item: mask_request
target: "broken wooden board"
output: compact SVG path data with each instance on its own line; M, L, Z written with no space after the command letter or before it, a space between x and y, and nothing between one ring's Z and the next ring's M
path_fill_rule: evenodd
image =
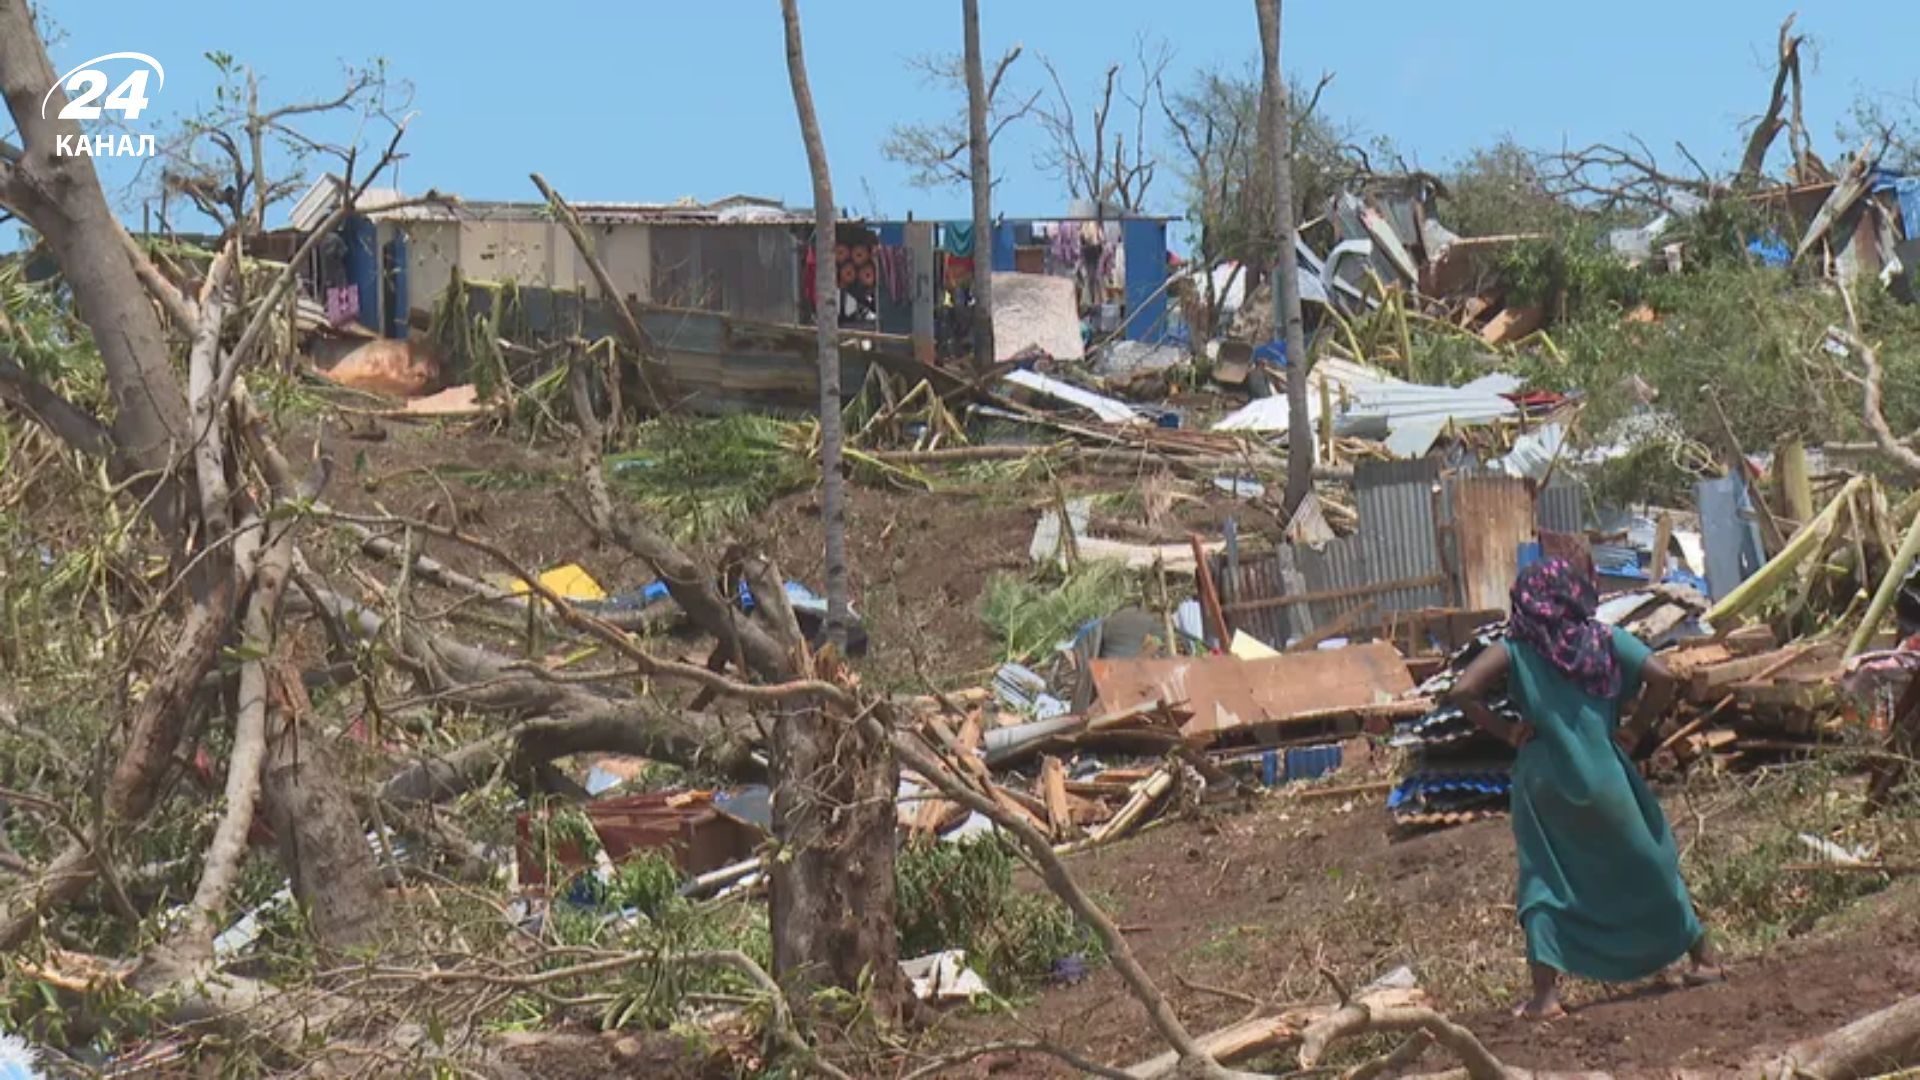
M1043 801L1053 836L1057 839L1063 839L1075 831L1066 785L1066 771L1059 758L1049 755L1042 758L1040 774L1036 782L1039 795Z
M1390 644L1376 642L1334 649L1255 660L1218 656L1159 659L1095 659L1088 668L1102 706L1111 710L1150 700L1184 701L1192 716L1182 727L1183 736L1208 740L1226 731L1245 726L1278 723L1304 716L1318 718L1339 710L1362 710L1387 705L1414 689L1404 659Z
M1687 695L1695 701L1717 699L1727 688L1758 678L1769 678L1817 666L1831 666L1839 660L1842 646L1838 643L1807 644L1799 643L1782 649L1754 654L1696 668L1692 671L1686 687Z
M1533 333L1544 324L1545 314L1543 309L1536 307L1509 307L1496 316L1480 330L1479 335L1482 341L1489 345L1497 345L1519 340Z

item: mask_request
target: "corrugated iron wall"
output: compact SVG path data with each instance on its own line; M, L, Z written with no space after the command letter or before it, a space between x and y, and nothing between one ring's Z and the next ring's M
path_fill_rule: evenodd
M1441 465L1437 460L1363 464L1356 470L1355 483L1360 529L1354 536L1338 538L1322 546L1283 545L1269 558L1241 561L1236 571L1222 576L1232 625L1274 645L1330 625L1348 613L1372 603L1373 609L1356 626L1379 626L1397 612L1447 606L1451 601L1436 523ZM1270 602L1284 597L1329 594L1328 598L1281 606ZM1397 589L1381 587L1408 582Z
M791 324L799 320L798 242L791 226L783 224L716 227L657 226L652 229L652 295L655 302L666 306L700 309L763 322Z
M1557 478L1536 496L1536 523L1541 530L1572 534L1585 532L1585 488L1578 483Z
M1583 529L1584 495L1575 483L1555 484L1537 501L1525 480L1478 470L1446 472L1438 459L1363 464L1356 469L1354 481L1360 526L1357 533L1320 546L1282 545L1270 558L1242 559L1232 573L1221 567L1230 624L1274 646L1323 628L1370 602L1374 609L1354 624L1374 628L1392 621L1395 613L1454 606L1502 610L1517 567L1517 549L1541 528L1578 534ZM1309 595L1323 598L1283 605L1272 601Z
M1441 470L1439 461L1431 458L1407 462L1369 463L1356 467L1354 483L1361 527L1357 534L1366 552L1370 577L1366 584L1429 580L1445 575L1436 517ZM1379 612L1413 610L1447 605L1450 591L1438 583L1386 591L1373 598Z

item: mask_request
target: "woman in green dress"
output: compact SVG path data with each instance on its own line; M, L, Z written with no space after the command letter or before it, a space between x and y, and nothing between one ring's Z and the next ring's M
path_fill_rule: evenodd
M1627 756L1671 701L1672 675L1637 638L1593 619L1598 592L1593 577L1562 559L1529 565L1515 584L1504 646L1485 648L1460 676L1450 698L1480 728L1516 747L1511 803L1518 864L1517 913L1526 937L1534 993L1515 1013L1544 1020L1563 1015L1556 986L1560 972L1607 982L1628 982L1653 975L1685 955L1692 959L1691 980L1712 980L1721 977L1679 871L1677 849L1659 804ZM1486 698L1502 684L1524 723L1512 724L1489 709ZM1638 693L1638 704L1623 722L1622 713Z

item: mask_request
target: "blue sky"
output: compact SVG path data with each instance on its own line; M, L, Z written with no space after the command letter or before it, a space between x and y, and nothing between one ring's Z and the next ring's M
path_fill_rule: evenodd
M342 64L381 57L416 87L414 122L398 184L411 193L434 187L475 198L534 198L526 173L538 169L572 199L667 200L748 191L808 202L807 168L790 101L777 0L504 3L472 0L455 5L348 0L302 5L224 0L169 4L120 0L42 0L62 32L52 51L57 71L101 53L129 50L158 56L169 78L152 103L155 119L191 115L216 81L202 53L220 49L260 69L269 101L317 96L339 87ZM1788 9L1739 0L1549 4L1494 0L1336 2L1296 0L1285 5L1286 65L1304 79L1335 73L1322 107L1369 133L1390 136L1416 165L1438 169L1505 133L1533 146L1618 138L1631 131L1677 164L1676 138L1716 167L1737 158L1739 129L1763 108L1779 21ZM963 190L916 190L878 148L892 122L935 118L959 104L906 63L915 54L959 48L959 0L802 0L808 58L840 203L860 211L945 218L967 213ZM1252 0L981 0L989 56L1016 42L1053 58L1084 109L1107 63L1131 56L1138 35L1167 40L1175 52L1168 79L1180 84L1199 69L1242 66L1258 54ZM1915 76L1910 45L1920 38L1920 5L1827 0L1802 12L1799 28L1812 36L1808 120L1818 149L1837 158L1834 129L1859 94L1910 94ZM1041 216L1064 205L1060 184L1034 166L1040 132L1029 125L996 142L999 211ZM1176 181L1169 168L1155 184L1156 209L1176 213ZM1045 75L1029 56L1017 65L1014 83L1037 89Z

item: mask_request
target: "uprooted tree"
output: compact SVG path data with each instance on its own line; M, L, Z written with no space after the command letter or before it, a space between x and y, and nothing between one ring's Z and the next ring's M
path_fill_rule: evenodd
M111 402L78 400L37 374L32 358L0 351L0 401L62 441L67 453L103 462L138 544L158 540L171 564L162 587L128 597L128 610L97 613L133 627L123 719L110 727L94 820L82 823L30 795L7 801L69 839L44 865L11 859L0 907L0 940L15 948L95 894L135 926L154 913L127 899L119 851L153 814L176 798L183 764L210 743L227 749L218 818L199 855L191 900L155 946L109 964L116 981L173 1002L174 1018L245 1022L285 1050L301 1043L300 1027L323 1033L376 1024L324 979L295 992L225 975L214 951L259 819L273 832L303 922L326 958L369 948L409 954L384 932L390 913L367 828L385 845L389 824L425 843L465 846L457 828L431 811L503 771L536 789L554 757L611 750L752 779L768 769L757 750L770 748L778 811L773 869L775 969L798 1001L820 986L902 1001L892 920L894 763L885 740L861 736L833 647L815 661L786 606L778 569L751 557L715 573L615 504L599 469L603 440L592 381L602 373L576 356L571 372L588 522L596 535L655 569L687 616L717 643L708 666L654 658L623 631L571 608L498 547L451 524L336 510L325 501L332 461L285 454L249 383L274 343L285 340L296 267L396 158L407 121L386 111L378 79L354 77L341 97L307 105L263 107L250 77L243 112L189 128L164 179L222 227L216 248L203 259L137 242L115 219L90 161L53 153L76 124L40 118L39 94L54 77L25 5L0 5L0 76L22 145L0 147L0 203L36 230L72 293L80 330L98 351ZM495 733L456 749L419 757L370 792L349 787L335 767L333 738L316 723L294 642L318 637L336 666L374 692L383 660L408 676L425 697L502 719ZM265 264L246 253L272 205L293 189L260 148L272 136L325 148L288 124L336 108L388 129L384 145L335 151L343 182L332 210L287 265ZM415 576L524 617L529 625L599 643L625 666L565 681L489 647L453 639L414 614L407 590ZM821 178L823 270L831 274L832 204L800 55L797 13L787 6L796 99ZM426 537L476 550L532 591L518 596L462 575L418 550ZM330 533L398 569L393 581L338 585L320 555ZM632 311L609 289L651 404L659 367ZM773 986L741 953L612 958L622 964L722 964ZM634 675L702 690L710 710L624 689ZM830 506L828 548L839 547L834 627L846 625L844 523ZM822 291L822 373L837 373L831 284ZM749 619L721 588L742 577L762 602ZM838 487L837 433L825 433L829 500ZM536 176L562 224L578 227L566 203ZM838 381L822 377L826 415L838 418Z

